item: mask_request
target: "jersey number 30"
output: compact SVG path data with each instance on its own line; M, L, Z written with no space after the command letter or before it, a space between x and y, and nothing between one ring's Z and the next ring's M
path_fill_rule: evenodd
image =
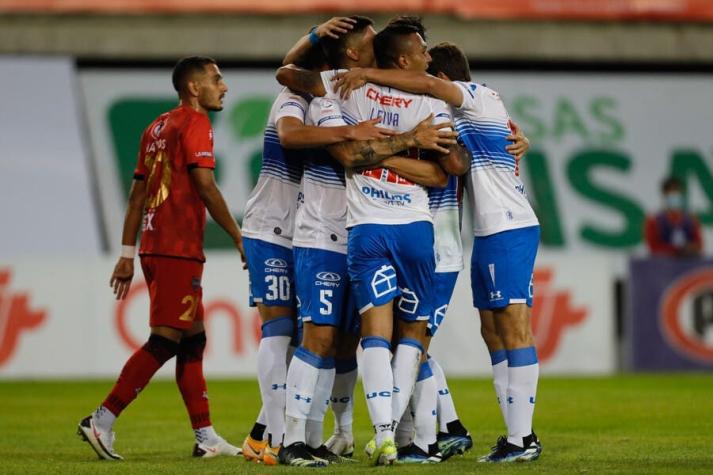
M266 300L278 300L286 301L290 300L290 284L288 276L267 275L265 277L265 281L268 286L266 296Z

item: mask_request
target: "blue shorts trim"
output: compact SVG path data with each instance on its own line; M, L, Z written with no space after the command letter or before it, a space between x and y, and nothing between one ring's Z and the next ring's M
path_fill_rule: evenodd
M268 306L279 306L294 307L295 302L293 289L294 285L294 267L292 250L285 247L257 239L243 238L243 242L247 260L249 274L250 306L254 307L258 303Z
M435 272L435 261L433 229L432 223L424 221L400 225L362 224L349 228L347 264L357 308L360 314L373 307L380 306L398 298L394 306L394 316L406 321L428 320L433 309L433 280Z
M295 282L299 307L298 311L301 321L320 325L328 325L337 327L348 333L353 333L355 328L358 332L358 318L353 301L350 297L350 288L346 255L331 251L319 249L294 247L293 251L295 267Z
M435 336L436 332L446 316L447 310L455 288L459 272L444 272L435 274L434 286L435 288L434 310L429 319L427 330L427 334L432 337Z
M540 230L539 226L534 226L510 230L483 237L475 237L471 263L471 284L473 295L473 303L476 308L488 310L502 308L512 304L524 303L531 307L534 288L532 281L537 248L539 244Z

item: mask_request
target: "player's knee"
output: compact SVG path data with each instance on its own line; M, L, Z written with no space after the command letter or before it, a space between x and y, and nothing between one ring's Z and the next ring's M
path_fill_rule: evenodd
M428 322L427 321L405 322L400 322L399 335L402 338L410 338L415 339L423 343L427 337L426 331Z
M531 332L529 326L523 325L514 325L509 327L508 327L502 336L504 341L505 347L509 349L520 348L534 345L534 340Z
M334 352L334 339L330 334L326 333L313 334L303 339L302 346L311 352L321 357L333 356Z
M494 351L503 348L503 344L502 340L497 332L495 328L483 325L482 324L480 329L481 335L486 345L490 351Z

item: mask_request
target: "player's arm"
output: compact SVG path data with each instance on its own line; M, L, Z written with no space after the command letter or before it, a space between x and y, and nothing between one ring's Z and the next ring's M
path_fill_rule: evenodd
M341 35L349 32L353 27L355 20L348 17L335 17L310 30L310 32L299 39L286 55L282 64L286 65L299 62L308 51L322 39L326 37L337 38Z
M335 83L334 88L342 98L347 98L352 91L361 87L368 82L384 85L405 91L420 94L428 94L456 107L460 107L463 102L463 95L461 89L453 82L436 77L423 72L410 71L395 69L354 68L336 74L333 79Z
M451 147L447 154L440 154L437 156L437 160L444 172L448 174L448 175L461 176L468 172L470 168L470 156L467 150L459 144L458 145Z
M135 246L139 230L142 221L146 197L146 184L143 177L137 176L133 181L129 195L127 209L125 215L122 234L122 252L111 276L110 283L117 300L124 299L128 293L134 273L134 262Z
M449 153L448 147L456 144L456 133L452 131L444 131L440 129L449 128L451 123L431 124L433 116L429 116L410 131L387 138L365 141L348 141L333 145L327 148L330 154L346 168L362 168L376 165L386 158L393 156L409 148L416 148L436 151L442 153Z
M236 220L230 212L221 192L220 191L215 180L213 169L200 167L193 167L190 171L190 175L193 183L200 197L213 220L227 232L233 241L235 246L239 252L245 268L246 261L241 232Z
M293 64L289 64L278 69L276 75L276 79L281 85L285 86L294 91L298 92L322 97L326 95L326 91L320 73L311 71L298 67Z
M286 148L294 149L323 147L349 140L359 141L386 138L395 135L394 132L377 126L379 119L374 119L352 126L348 125L335 127L323 127L306 125L300 120L294 117L283 117L277 121L277 130L281 145Z
M431 187L442 188L446 186L448 182L448 175L438 163L430 160L420 160L411 158L396 156L385 159L380 165L394 172L400 176L420 185Z

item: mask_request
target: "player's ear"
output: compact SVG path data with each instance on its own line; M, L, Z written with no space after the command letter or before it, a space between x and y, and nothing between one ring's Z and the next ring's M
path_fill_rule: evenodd
M200 82L198 76L191 76L186 83L186 89L190 96L196 97L200 95Z
M398 59L397 60L397 65L398 65L400 69L408 69L409 63L409 62L408 58L404 55L399 55Z
M355 62L358 62L360 57L359 54L358 50L354 48L348 47L345 51L345 55L351 60Z

